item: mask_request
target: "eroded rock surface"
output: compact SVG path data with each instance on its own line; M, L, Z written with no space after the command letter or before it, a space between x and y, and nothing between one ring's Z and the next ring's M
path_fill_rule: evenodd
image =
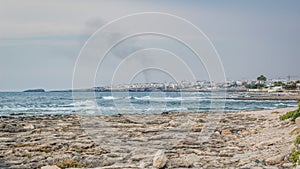
M0 117L0 168L40 168L47 165L51 166L55 165L61 168L79 167L84 168L155 168L243 168L289 168L291 164L288 157L293 148L293 142L296 136L289 133L297 125L288 121L279 122L278 116L291 109L280 109L278 114L273 114L269 111L225 113L207 139L203 139L207 122L207 113L167 113L159 115L126 115L96 116L60 115L29 117ZM164 152L158 155L163 159L161 165L153 165L156 152Z

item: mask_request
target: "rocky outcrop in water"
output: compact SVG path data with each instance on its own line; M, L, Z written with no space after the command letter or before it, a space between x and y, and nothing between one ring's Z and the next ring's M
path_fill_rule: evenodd
M43 89L31 89L23 91L24 92L45 92L45 90Z

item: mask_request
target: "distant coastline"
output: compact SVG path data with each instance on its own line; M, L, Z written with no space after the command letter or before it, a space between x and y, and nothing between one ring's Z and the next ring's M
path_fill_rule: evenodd
M73 89L63 90L51 90L48 92L247 92L247 90L245 89L227 89L229 90L223 89L215 89L211 90L207 89L155 89L142 88L138 89L99 89L92 88L88 89L77 89L71 90Z
M27 89L29 90L25 90L22 92L47 92L43 89Z
M226 99L243 100L300 100L300 90L296 90L284 92L257 92L249 91L246 89L238 89L240 88L234 89L190 89L192 88L186 89L173 89L151 88L145 88L131 89L133 88L127 89L108 88L98 87L93 87L95 88L77 89L55 90L51 90L47 91L44 89L30 89L22 91L24 92L209 92L224 92L233 94L236 93L253 94L257 94L257 96L253 97L246 97L228 98ZM266 94L271 96L265 96Z

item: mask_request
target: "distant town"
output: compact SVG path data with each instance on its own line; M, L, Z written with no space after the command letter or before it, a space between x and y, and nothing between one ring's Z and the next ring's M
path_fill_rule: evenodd
M292 80L288 79L284 80L272 79L268 79L263 75L258 76L256 80L236 80L228 81L224 83L215 83L207 80L191 82L187 81L174 82L156 83L158 82L145 83L123 84L99 87L94 87L86 89L80 89L66 90L69 91L94 91L98 92L113 91L123 91L142 92L165 91L163 92L189 91L193 92L194 91L200 91L204 92L217 91L238 92L283 92L287 91L292 92L300 92L300 80Z
M266 92L270 93L275 92L294 92L300 94L300 80L292 80L288 79L284 80L272 79L267 79L264 75L260 75L256 80L236 80L228 81L224 83L216 83L207 80L191 82L190 81L170 82L160 83L156 82L146 83L122 84L114 85L109 85L101 87L95 87L80 89L73 89L63 90L49 91L52 92L90 92L98 92L117 91L146 92L153 92L157 91L170 92L186 91L187 92L205 92L216 91L239 92ZM23 92L45 92L45 89L30 89Z

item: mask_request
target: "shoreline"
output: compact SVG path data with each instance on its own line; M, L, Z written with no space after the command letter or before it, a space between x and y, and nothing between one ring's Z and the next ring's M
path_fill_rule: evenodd
M294 95L286 96L288 95L284 95L282 96L264 96L252 97L248 97L232 98L228 98L226 99L241 100L296 100L294 101L300 100L300 95Z
M63 116L79 116L83 117L87 116L91 117L104 116L126 115L156 115L175 114L184 114L189 113L187 114L202 113L208 113L208 111L196 111L190 110L192 111L164 111L160 113L145 114L143 113L125 113L109 114L105 114L85 115L72 112L71 113L61 114L34 114L36 115L31 114L27 115L26 113L12 113L5 115L0 115L0 119L3 118L19 118L32 117L36 117L59 116L57 117L62 116L61 118L63 118ZM253 110L243 110L231 111L227 111L219 112L221 111L209 112L212 113L238 113L251 112L270 111L283 110L287 109L287 110L296 108L296 104L295 106L291 106L278 108L269 109ZM248 99L243 99L246 100Z
M15 117L17 118L0 117L0 168L40 168L47 165L70 166L82 168L86 167L91 168L97 167L105 169L120 168L152 168L154 155L161 149L167 159L166 168L216 168L275 167L290 168L291 164L288 157L294 147L293 142L296 136L288 133L297 125L289 121L279 121L279 116L288 111L294 110L294 108L282 108L270 110L224 113L221 119L217 122L214 130L208 140L204 141L201 133L210 119L207 113L177 113L179 112L160 114L122 114L106 116L55 115L49 116Z

